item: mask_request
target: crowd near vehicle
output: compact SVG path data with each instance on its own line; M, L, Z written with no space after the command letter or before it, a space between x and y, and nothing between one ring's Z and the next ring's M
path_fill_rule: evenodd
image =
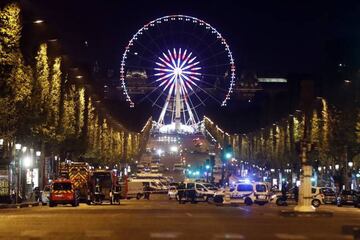
M79 201L77 191L75 190L73 182L71 180L63 178L59 178L61 179L54 180L50 186L49 205L51 207L57 206L58 204L67 205L65 204L70 204L74 207L78 206L79 205Z
M234 187L230 188L230 203L243 203L247 205L257 204L260 205L264 205L269 202L269 190L267 184L262 182L257 182L251 183L242 182L235 184Z
M90 181L90 185L87 197L87 204L101 204L105 202L112 204L120 204L120 185L117 177L112 170L96 170L91 173Z

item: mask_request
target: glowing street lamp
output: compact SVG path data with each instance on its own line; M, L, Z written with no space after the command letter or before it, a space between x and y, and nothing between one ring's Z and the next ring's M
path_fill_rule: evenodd
M27 151L27 147L25 146L22 147L22 152L25 153Z
M17 150L21 150L21 144L15 144L15 149Z
M348 161L348 165L351 169L353 166L353 162L351 160L349 163Z
M339 166L340 168L339 164L336 164L335 166L335 170L339 170Z
M39 157L41 156L41 151L36 151L36 156Z
M30 168L32 166L33 162L33 160L31 156L25 156L23 159L23 166L26 168Z
M4 139L1 138L0 141L0 146L3 146L4 143Z
M40 24L44 23L44 20L40 19L38 19L32 22L35 24Z

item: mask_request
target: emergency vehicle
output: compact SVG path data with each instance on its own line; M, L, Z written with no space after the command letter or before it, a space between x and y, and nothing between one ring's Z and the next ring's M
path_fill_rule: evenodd
M74 207L78 206L79 204L77 193L71 180L63 178L61 178L53 181L50 187L49 204L50 207L53 207L59 204L64 204L62 205L70 204Z
M74 188L78 191L79 195L79 200L83 202L85 202L87 198L91 170L89 164L85 162L63 162L60 166L60 176L70 179L73 183L74 184Z

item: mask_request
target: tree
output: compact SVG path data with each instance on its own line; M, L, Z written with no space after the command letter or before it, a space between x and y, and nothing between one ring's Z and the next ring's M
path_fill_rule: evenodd
M47 110L50 90L49 73L48 59L47 52L47 44L43 43L44 44L41 44L37 53L37 56L35 57L36 61L36 74L35 91L36 89L35 95L36 95L38 99L37 106L39 108L40 112L46 112Z
M20 48L21 29L20 8L17 3L12 3L5 6L3 10L0 11L0 90L0 106L2 114L0 116L0 130L2 134L6 136L9 140L15 136L22 139L29 136L29 116L30 98L32 89L33 75L31 67L26 66Z
M49 105L49 109L48 122L54 126L56 128L60 127L59 126L59 116L60 106L61 84L61 74L62 76L61 67L61 58L59 57L55 59L51 69L50 82L49 99L48 103Z
M19 51L21 32L22 26L21 28L20 13L20 8L17 3L12 3L5 6L0 12L0 64L2 65L7 63L11 65L14 58L13 53Z

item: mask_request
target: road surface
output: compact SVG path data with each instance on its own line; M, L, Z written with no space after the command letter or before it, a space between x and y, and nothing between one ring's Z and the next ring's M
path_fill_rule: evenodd
M82 204L78 207L62 206L51 208L45 206L22 209L8 209L0 211L0 239L126 239L354 239L349 235L343 235L341 229L343 225L360 225L360 210L351 207L338 208L334 206L326 206L321 209L334 211L334 217L279 217L279 210L284 209L274 205L260 206L216 206L205 203L180 205L173 200L169 201L165 196L153 195L150 200L124 200L120 206L103 205L99 206L88 206Z

